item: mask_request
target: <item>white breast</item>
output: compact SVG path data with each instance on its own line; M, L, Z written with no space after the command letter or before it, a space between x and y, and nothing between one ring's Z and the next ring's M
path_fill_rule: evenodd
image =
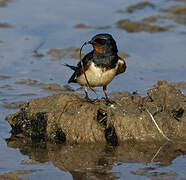
M112 80L116 74L118 66L117 64L116 67L112 69L108 70L98 67L95 66L94 63L91 63L89 69L85 72L90 85L93 87L99 86L103 86L109 84ZM77 82L81 85L83 86L87 84L86 80L85 79L84 74L83 74L77 78Z

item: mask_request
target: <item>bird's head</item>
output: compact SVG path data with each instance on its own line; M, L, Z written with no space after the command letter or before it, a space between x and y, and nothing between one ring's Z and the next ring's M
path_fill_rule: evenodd
M91 40L92 41L88 41L87 44L91 44L92 45L94 49L94 53L99 54L117 54L117 52L118 52L116 43L112 36L109 34L98 34L94 36Z

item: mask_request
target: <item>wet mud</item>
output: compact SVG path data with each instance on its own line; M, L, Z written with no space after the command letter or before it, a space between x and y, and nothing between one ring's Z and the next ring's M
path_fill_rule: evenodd
M79 29L108 29L112 27L110 26L92 26L84 24L77 24L73 27Z
M31 1L0 0L0 12L1 16L0 25L1 36L0 41L1 60L0 81L1 107L0 112L1 116L0 131L0 155L1 159L0 170L0 179L13 180L41 179L106 179L110 180L119 179L185 179L185 172L184 168L186 151L185 123L186 119L185 110L185 97L179 89L186 94L186 83L180 81L185 81L184 44L186 18L185 4L186 0L156 1L149 0L137 1L106 1L101 4L94 2L83 2L69 1L65 3L61 1L37 1L37 6ZM104 32L111 33L116 40L120 51L119 56L128 57L127 62L129 68L125 75L114 80L109 86L111 104L102 99L88 101L75 91L79 86L74 84L70 86L65 85L69 76L72 72L61 65L65 63L79 63L79 42L89 40L93 35ZM146 110L150 112L165 135L174 142L169 142L158 130ZM166 79L172 83L160 81L144 96L146 89L159 79ZM8 123L4 119L9 113L15 113L7 117ZM48 95L50 97L35 99ZM102 92L98 87L97 93ZM121 92L124 88L127 92Z
M12 78L10 76L2 75L0 75L0 80Z
M78 59L79 61L80 56L80 52L79 54L80 48L74 47L68 47L70 48L57 49L53 48L49 49L47 53L55 60L60 60L64 58ZM128 53L119 52L118 55L123 58L126 58L130 56ZM86 55L83 53L81 54L82 58Z
M1 0L0 3L0 7L4 7L5 6L9 3L13 1L11 0Z
M142 2L140 2L136 4L134 4L130 6L128 6L128 9L127 7L126 12L131 13L132 13L136 10L143 9L147 7L154 8L155 8L155 5L153 3L146 1Z
M142 19L138 21L134 21L130 19L122 19L116 22L117 27L121 29L125 30L130 33L139 32L143 31L148 32L155 33L160 32L164 32L176 26L176 25L171 22L170 21L168 26L166 20L170 20L178 24L185 25L186 23L186 6L185 4L173 5L167 8L161 9L163 8L156 8L154 4L150 2L146 1L143 2L140 2L129 6L124 10L119 10L116 12L124 14L127 12L128 13L135 13L136 10L140 10L141 9L145 10L145 8L152 8L152 12L153 11L159 14L155 16L144 17L143 19ZM159 21L160 23L158 24L167 24L165 25L159 25L151 24ZM161 12L162 14L159 13Z
M52 162L54 166L58 168L63 171L68 172L73 176L73 179L82 179L82 177L86 177L86 179L90 179L99 175L100 179L116 179L116 174L111 172L114 166L117 166L122 163L157 162L161 165L167 165L171 164L174 159L179 156L186 154L186 145L179 143L180 144L172 143L163 143L155 142L151 143L128 141L119 145L115 147L102 144L98 143L94 144L79 144L71 145L55 144L48 142L44 142L32 141L31 139L19 136L12 136L6 140L8 147L18 149L24 155L28 155L30 160L41 163ZM164 176L167 177L173 176L177 176L177 174L172 172L172 173L167 172L163 173L156 173L156 169L160 166L150 166L132 171L133 174L142 176L151 177L160 177Z
M172 6L166 9L161 9L161 11L166 12L168 12L172 14L179 15L186 15L186 5L175 5L173 6Z
M150 17L143 18L142 21L148 23L152 23L157 21L157 17L153 16L148 16Z
M64 85L62 88L59 84L55 83L47 83L49 84L41 82L40 82L36 80L28 79L20 79L22 80L18 80L14 83L18 84L23 85L33 86L40 87L44 90L46 91L59 92L70 92L74 91L73 88L69 85ZM28 94L24 94L21 96L30 95ZM36 95L34 94L29 94L32 95Z
M47 53L52 56L55 60L57 60L61 59L65 57L70 57L74 55L74 54L78 54L79 56L79 50L81 49L74 47L68 47L70 48L58 49L53 48L49 49Z
M11 103L7 102L3 102L4 106L5 107L9 109L16 109L20 108L24 106L24 102L20 101L18 102L13 102Z
M186 5L175 5L173 6L172 6L166 9L160 9L160 11L166 13L164 16L160 16L160 18L164 18L167 19L172 20L177 23L180 24L185 25L186 23Z
M6 173L0 174L0 179L3 180L29 180L29 178L27 178L19 177L19 175L29 174L33 172L32 171L26 170L16 170Z
M111 97L112 103L109 103L103 99L87 100L76 94L59 94L42 98L32 99L18 112L10 115L6 118L11 126L13 135L17 135L21 134L32 139L36 139L49 140L55 142L64 142L72 144L81 143L101 143L113 145L115 146L123 142L128 140L148 142L151 141L162 141L166 139L157 129L149 113L151 113L159 127L169 139L175 140L177 139L182 140L186 139L186 97L182 94L180 90L176 89L173 85L169 84L165 81L158 81L153 89L148 89L146 97L142 97L136 94L124 93L115 94Z
M186 89L186 83L184 82L174 82L170 83L171 85L177 88L184 89Z
M163 26L156 25L152 25L145 23L141 22L131 21L127 19L122 19L124 20L120 20L116 23L118 28L126 30L126 31L131 33L144 31L147 32L155 33L158 32L164 32L168 30L174 26L169 25Z
M143 22L148 23L153 23L159 21L157 20L161 20L162 23L162 20L170 20L178 24L185 25L186 23L186 5L174 5L176 6L172 6L166 9L160 9L159 11L163 13L165 13L160 15L154 16L150 16L143 19L142 20Z
M0 28L13 28L13 26L7 23L0 23Z

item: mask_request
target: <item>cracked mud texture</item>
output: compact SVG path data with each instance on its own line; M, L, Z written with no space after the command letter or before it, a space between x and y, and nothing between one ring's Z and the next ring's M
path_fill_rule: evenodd
M7 116L7 119L12 128L12 134L15 135L22 134L33 139L39 139L71 143L94 143L98 142L107 144L116 145L127 140L148 141L162 141L166 139L160 134L146 110L147 109L151 112L162 131L171 139L186 139L186 97L172 85L162 80L163 81L158 81L153 89L149 89L145 98L137 95L132 95L129 93L123 93L115 94L111 99L116 103L112 104L108 104L104 99L88 101L84 98L80 98L77 94L61 94L35 99L31 99L19 112Z

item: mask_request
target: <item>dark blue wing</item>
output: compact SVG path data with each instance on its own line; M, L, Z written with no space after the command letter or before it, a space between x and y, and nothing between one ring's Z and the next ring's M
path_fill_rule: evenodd
M76 80L78 76L79 76L83 73L81 63L80 61L77 65L77 67L73 67L73 69L72 66L68 65L65 66L69 67L74 70L75 71L72 75L68 81L68 83L74 82L75 83L78 81ZM82 60L85 71L87 70L89 66L91 61L92 61L93 55L93 51L91 51L91 52L84 56Z
M91 51L91 52L85 55L82 60L84 68L85 68L85 71L88 67L90 62L92 61L93 57L93 51ZM77 66L78 66L79 70L82 70L81 63L80 61Z

